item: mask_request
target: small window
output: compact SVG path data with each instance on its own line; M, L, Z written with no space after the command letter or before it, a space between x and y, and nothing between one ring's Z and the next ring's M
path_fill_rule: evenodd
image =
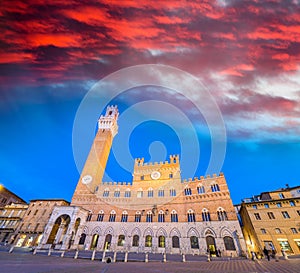
M283 211L282 214L285 219L291 218L290 217L287 211Z
M275 228L275 231L277 234L281 234L281 229L279 228Z
M191 188L186 188L184 189L184 193L187 197L188 196L192 195L192 191Z
M137 198L142 198L143 196L143 192L140 188L137 193Z
M294 207L295 206L295 202L294 201L290 201L290 206Z
M197 187L197 190L198 194L202 194L205 193L205 190L204 186L200 185Z
M116 215L115 211L112 211L110 214L109 218L109 222L115 222Z
M120 191L118 188L116 191L115 189L114 196L115 197L117 198L120 197Z
M219 208L217 212L219 222L220 221L227 221L228 219L226 211L222 208Z
M175 197L176 195L176 190L173 188L171 188L170 191L170 195L171 197Z
M148 190L148 197L153 197L153 189L151 188L149 189Z
M127 198L130 198L131 197L131 193L130 189L127 189L125 192L124 196Z
M86 219L87 222L91 221L92 215L92 213L89 213Z
M297 210L297 213L299 217L300 215L300 210Z
M262 227L261 232L262 234L266 234L266 230L263 228Z
M178 215L176 211L174 209L171 213L171 222L178 222Z
M216 192L220 191L219 185L218 184L215 184L211 185L211 188L212 192Z
M270 220L271 219L275 219L275 217L273 213L274 212L268 212L267 214Z
M173 179L173 174L171 172L169 175L170 180L172 177Z
M122 214L121 218L121 222L127 222L128 219L128 215L127 211L124 211Z
M191 209L189 210L188 211L187 216L188 218L188 222L196 222L195 215L195 214Z
M102 211L101 210L97 216L97 221L102 222L104 217L104 212Z
M159 211L158 218L158 222L165 222L165 215L163 211Z
M284 199L285 198L283 193L279 193L279 197L280 199Z
M158 197L164 197L164 190L160 189L158 192Z
M264 204L265 209L266 208L269 208L269 204L265 203L267 204Z
M254 213L254 215L256 219L257 220L261 220L260 214L258 213Z
M140 180L144 180L144 176L143 174L140 178Z
M257 209L257 205L253 205L253 207L252 205L253 209Z
M277 208L278 207L282 207L281 203L276 203Z
M202 212L202 220L205 222L211 221L210 214L208 210L207 209L203 209Z
M135 217L135 222L141 222L141 213L140 212L136 212Z
M152 222L153 220L153 216L151 211L148 211L146 217L146 222Z
M103 197L109 197L109 189L105 189L103 193Z
M291 228L291 232L294 234L298 233L297 229L295 228Z

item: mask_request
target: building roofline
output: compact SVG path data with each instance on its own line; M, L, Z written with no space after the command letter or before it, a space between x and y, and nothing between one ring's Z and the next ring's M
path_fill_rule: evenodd
M56 198L49 198L45 199L33 199L29 200L29 202L44 201L63 201L68 203L69 205L70 203L70 202L64 199Z
M22 202L26 204L28 203L23 199L13 192L11 191L2 184L1 184L4 190L5 190L9 193L17 198Z

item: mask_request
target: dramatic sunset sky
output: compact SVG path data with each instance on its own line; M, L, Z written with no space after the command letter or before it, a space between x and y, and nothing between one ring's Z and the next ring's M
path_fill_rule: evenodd
M222 116L226 131L226 154L221 170L225 175L234 203L239 203L242 198L283 187L287 184L294 187L300 183L300 2L268 0L262 1L221 0L211 1L117 1L33 0L25 1L3 0L0 9L0 183L26 200L42 198L63 198L70 201L80 174L73 156L73 126L78 107L85 96L97 82L110 74L131 66L147 64L157 64L170 66L193 75L209 92L214 99ZM130 141L122 137L121 131L129 127L130 120L121 115L132 108L138 117L143 107L134 108L136 104L156 100L172 105L187 117L196 131L201 153L198 167L194 176L205 175L212 151L211 128L195 104L206 105L206 100L199 96L197 86L192 99L180 95L171 88L150 85L126 90L111 101L119 106L120 116L119 133L116 138L122 148L115 148L122 157L122 149L129 149L132 157L145 157L145 161L151 160L164 161L166 155L181 153L183 146L194 142L182 143L179 136L183 131L189 136L191 128L182 123L179 129L169 123L172 114L155 107L154 111L162 116L162 120L145 114L144 122L135 124L130 133ZM133 167L132 159L119 159L117 155L112 154L109 159L107 174L115 181L132 181L131 171L121 166L118 161L126 161ZM105 109L99 107L99 116ZM82 143L91 143L81 138Z

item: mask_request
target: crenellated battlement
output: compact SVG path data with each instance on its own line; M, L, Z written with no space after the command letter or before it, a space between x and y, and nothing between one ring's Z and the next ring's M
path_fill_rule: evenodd
M131 182L117 181L104 181L103 180L102 185L113 185L117 186L115 185L122 186L132 186L132 183Z
M179 155L170 155L169 158L170 158L169 161L151 162L144 162L144 158L136 158L135 161L135 166L133 167L142 166L159 166L163 167L163 165L178 164L179 164Z
M223 171L222 173L221 171L219 175L218 175L214 173L212 176L209 174L206 175L206 178L205 176L195 177L192 179L193 178L184 179L183 178L182 183L199 182L203 181L204 180L214 179L217 178L224 177Z

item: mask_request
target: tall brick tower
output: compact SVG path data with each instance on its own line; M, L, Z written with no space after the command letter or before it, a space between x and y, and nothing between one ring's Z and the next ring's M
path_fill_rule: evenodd
M105 115L100 117L98 121L98 130L94 140L80 177L77 186L73 195L71 205L82 205L81 200L85 199L86 196L94 193L97 185L101 184L113 140L114 136L117 134L118 130L117 120L119 115L118 111L117 106L108 106Z

